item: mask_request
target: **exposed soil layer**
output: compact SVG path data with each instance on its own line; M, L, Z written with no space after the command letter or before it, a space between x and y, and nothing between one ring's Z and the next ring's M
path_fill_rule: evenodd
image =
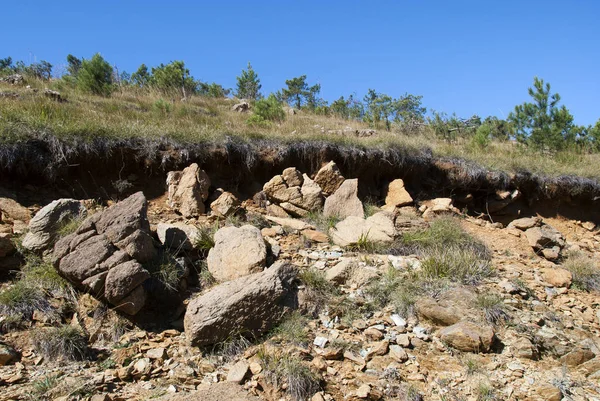
M326 162L334 160L346 178L358 178L362 200L382 201L387 182L400 177L416 200L437 197L453 197L457 206L467 208L473 214L485 213L495 221L511 220L516 215L564 216L573 219L600 222L600 183L592 179L571 176L545 177L526 172L508 173L492 171L462 160L433 157L431 150L394 147L370 148L313 141L287 143L261 139L246 142L230 137L221 142L185 144L164 140L99 140L65 143L52 136L11 144L5 144L0 147L0 185L15 194L22 203L43 203L45 192L53 192L52 200L58 190L63 196L105 199L119 197L140 189L150 198L161 196L165 190L164 182L168 171L181 169L193 162L198 163L210 176L214 186L223 188L243 196L250 197L260 190L264 183L287 167L293 166L312 176ZM521 191L520 199L497 213L491 213L487 206L498 190ZM24 183L28 184L30 190L24 193ZM470 193L469 202L460 202Z

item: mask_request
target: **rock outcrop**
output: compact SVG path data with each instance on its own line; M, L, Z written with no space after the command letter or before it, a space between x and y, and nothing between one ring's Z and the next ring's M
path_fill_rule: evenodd
M56 239L59 231L63 225L74 219L85 217L86 209L80 202L74 199L60 199L50 203L44 207L33 217L29 223L29 230L22 242L23 247L34 252L41 252L51 247Z
M309 178L306 174L301 174L296 168L287 168L279 175L274 177L263 186L263 191L271 202L273 202L281 208L288 214L293 216L300 217L306 216L308 212L320 209L323 204L323 197L321 187L314 181Z
M108 302L124 313L134 315L145 305L146 292L142 285L150 274L140 265L153 259L156 254L147 217L147 202L142 192L135 194L103 211L90 216L80 226L76 232L62 238L55 244L53 253L54 263L60 274L80 289Z
M552 260L558 259L562 250L566 244L565 239L559 231L548 225L543 225L539 227L535 226L526 230L525 235L530 246L538 253L539 253L547 259Z
M209 252L207 259L208 269L218 281L224 281L233 279L250 274L259 272L263 270L265 266L267 253L265 244L261 233L259 229L250 225L246 225L239 228L230 226L219 229L216 233L214 237L215 246Z
M258 335L267 331L278 321L286 310L295 306L293 283L298 270L291 264L284 262L278 262L263 272L242 277L219 285L213 288L206 293L192 300L188 305L184 320L185 333L188 340L192 345L202 346L214 344L226 339L233 333L243 332Z
M207 199L211 182L207 174L195 163L193 163L182 171L172 171L168 173L166 182L168 189L168 206L188 219L205 213L205 207L204 203Z

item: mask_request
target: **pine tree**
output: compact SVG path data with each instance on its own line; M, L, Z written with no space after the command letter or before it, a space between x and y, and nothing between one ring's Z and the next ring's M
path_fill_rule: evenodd
M319 83L312 86L309 86L306 81L307 75L303 75L286 81L287 88L282 89L282 98L289 103L291 102L298 110L304 105L308 106L308 108L313 109L319 105L322 101L317 96L320 92L321 87Z
M241 76L237 76L237 85L236 96L242 99L257 100L262 97L260 90L262 86L259 79L257 74L254 70L249 62L246 70L242 70Z
M560 95L556 93L550 94L550 84L535 76L533 88L529 88L529 94L533 99L533 103L526 102L521 105L516 106L514 112L511 112L508 119L516 127L517 139L539 149L545 149L558 150L573 142L575 134L573 117L564 105L559 107Z

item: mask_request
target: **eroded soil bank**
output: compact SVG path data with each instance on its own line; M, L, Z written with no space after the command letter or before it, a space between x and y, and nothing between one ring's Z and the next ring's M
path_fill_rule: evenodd
M490 220L504 222L520 215L564 216L571 219L600 222L598 203L600 199L600 184L595 180L573 176L545 177L526 172L508 173L492 171L462 160L434 157L429 150L394 147L368 148L315 141L285 143L261 139L245 142L232 138L216 143L182 144L169 141L133 140L122 141L101 139L76 143L65 143L53 137L5 145L0 148L0 186L14 196L23 204L41 204L60 195L78 198L116 199L142 189L149 198L162 196L165 191L165 179L168 171L179 170L194 162L209 174L214 186L233 192L242 197L250 198L262 189L262 184L285 168L293 166L312 176L326 162L334 160L345 177L359 179L361 199L368 202L381 203L383 190L392 179L402 178L408 190L417 200L438 197L452 197L456 205L474 215L485 214Z

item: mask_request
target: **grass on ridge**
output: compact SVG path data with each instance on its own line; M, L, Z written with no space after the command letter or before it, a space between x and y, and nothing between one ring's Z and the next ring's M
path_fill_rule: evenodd
M436 137L431 127L423 126L418 133L408 133L394 126L390 132L379 126L377 135L363 138L344 136L335 132L346 128L361 129L370 128L366 123L346 120L331 116L321 116L302 111L295 115L288 115L284 122L263 127L249 126L246 122L248 114L231 111L234 99L219 99L191 96L184 102L166 98L158 93L146 92L130 88L115 92L110 98L100 97L79 93L58 80L49 82L28 80L27 84L40 91L36 93L23 87L0 84L0 90L19 93L19 98L0 97L0 137L6 144L37 136L50 134L62 140L71 141L91 140L100 138L117 139L139 138L152 140L167 138L184 143L218 142L229 136L248 141L259 139L271 139L284 142L311 141L325 141L333 144L375 148L398 147L417 151L430 148L437 157L454 157L474 162L489 169L513 172L524 170L549 176L570 175L594 178L600 177L600 154L586 154L567 151L551 155L539 153L509 142L492 142L484 148L472 146L469 137L448 142ZM44 97L41 91L46 87L60 91L67 102L59 103Z

